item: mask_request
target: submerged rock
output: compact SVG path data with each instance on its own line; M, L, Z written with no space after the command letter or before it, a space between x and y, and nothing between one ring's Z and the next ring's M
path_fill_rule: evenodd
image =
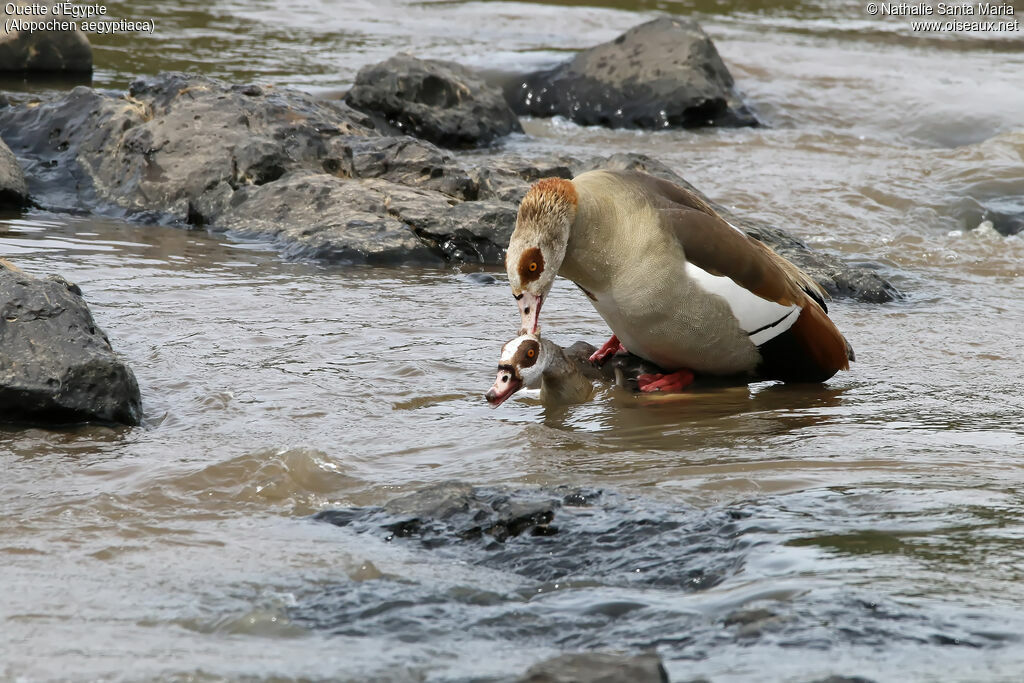
M234 86L201 76L168 73L135 82L121 98L80 86L47 102L0 107L0 126L9 145L24 163L34 201L51 210L93 211L148 222L176 223L275 239L289 256L378 265L468 263L501 266L515 222L519 202L533 181L550 176L569 178L596 167L637 168L694 188L663 164L641 155L620 155L583 161L567 157L525 159L513 156L456 157L424 140L380 133L370 118L341 102L324 101L297 91L266 86ZM895 297L895 290L870 269L851 267L834 258L814 252L781 230L748 221L722 210L731 221L773 246L804 268L834 295L879 302ZM470 158L477 166L462 167Z
M462 148L484 145L513 132L523 132L518 119L505 100L500 89L487 84L472 71L456 63L434 60L425 60L402 54L375 65L364 67L357 75L355 84L345 98L346 103L358 110L381 117L390 125L401 131L445 147Z
M78 287L56 276L40 279L12 269L10 265L0 261L0 420L75 422L95 420L135 425L141 418L141 402L138 384L130 368L115 355L107 337L96 325Z
M715 585L736 569L743 559L732 552L734 521L729 515L705 513L688 507L638 509L619 497L592 490L557 487L553 489L520 489L501 487L478 487L460 482L444 482L395 498L380 507L351 508L322 511L313 518L392 541L404 540L434 551L448 550L481 566L511 570L519 575L541 581L555 581L567 577L598 579L616 584L664 585L693 592ZM686 547L701 548L700 554L687 554Z
M1024 207L1019 205L1008 211L1002 207L997 208L990 206L985 207L985 212L982 220L991 222L994 229L999 233L1005 236L1011 236L1024 232Z
M92 49L87 37L82 31L39 30L29 31L16 30L8 31L7 20L39 21L41 19L53 19L52 14L45 17L33 16L10 16L5 12L5 21L0 27L0 71L15 72L35 71L54 72L91 72L93 67ZM22 0L18 0L13 4L23 6L31 4Z
M679 17L664 17L637 26L610 42L582 51L572 59L552 69L536 72L510 82L506 87L506 97L518 113L539 116L563 116L583 125L599 125L615 128L647 128L757 125L757 120L739 100L733 89L734 82L711 40L696 21Z
M0 139L0 208L19 208L29 205L29 193L24 175L16 157L6 144Z
M659 657L655 653L630 656L605 653L578 653L560 655L533 665L521 678L517 679L517 683L623 683L668 683L669 679Z

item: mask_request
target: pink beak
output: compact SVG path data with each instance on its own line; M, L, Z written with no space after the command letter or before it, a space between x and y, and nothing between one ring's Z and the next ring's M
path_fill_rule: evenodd
M521 328L519 332L520 335L529 333L536 334L539 332L539 316L542 303L542 297L533 294L527 291L523 291L517 298L517 301L521 315Z
M496 379L493 385L485 395L486 400L495 408L500 405L522 387L522 381L507 367L499 367Z

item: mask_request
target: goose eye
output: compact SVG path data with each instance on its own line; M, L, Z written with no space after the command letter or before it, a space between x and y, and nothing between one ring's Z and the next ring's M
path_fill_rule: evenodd
M528 269L531 272L536 272L538 268L538 262L534 261L529 264Z
M526 353L527 357L531 359L535 357L536 353L537 352L533 349L529 349Z

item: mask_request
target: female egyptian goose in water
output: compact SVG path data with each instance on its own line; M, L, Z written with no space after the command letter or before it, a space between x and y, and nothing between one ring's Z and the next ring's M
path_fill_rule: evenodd
M827 315L823 290L802 271L762 243L731 225L695 194L672 183L643 173L605 170L585 173L570 181L551 177L537 182L522 200L506 257L508 279L520 309L523 332L537 333L540 310L558 273L580 286L614 334L592 359L599 363L624 345L635 354L674 373L640 385L644 391L681 389L693 379L692 371L714 375L748 375L770 380L820 382L847 368L854 355L843 336Z
M594 395L594 381L613 381L622 388L634 381L640 382L661 370L633 355L622 355L615 363L603 368L595 368L588 360L597 349L581 340L566 348L533 334L523 334L508 342L502 348L495 385L484 396L495 408L523 387L540 387L540 399L546 403L584 403Z
M503 345L495 383L485 396L489 403L497 407L524 386L540 386L540 399L545 402L566 403L581 403L590 399L594 392L593 377L594 369L584 370L581 364L570 359L562 348L552 342L532 334L523 334Z

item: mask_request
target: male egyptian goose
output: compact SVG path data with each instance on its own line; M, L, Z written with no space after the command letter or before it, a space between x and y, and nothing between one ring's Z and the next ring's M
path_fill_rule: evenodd
M539 313L557 274L570 279L582 289L614 334L592 359L599 362L622 347L674 373L640 385L643 391L678 390L692 381L693 372L715 375L739 375L788 381L820 382L849 367L853 351L827 314L824 291L802 271L761 242L731 225L695 194L668 181L639 172L597 170L582 174L570 181L551 177L537 182L522 200L506 257L506 270L521 312L522 333L539 331Z

